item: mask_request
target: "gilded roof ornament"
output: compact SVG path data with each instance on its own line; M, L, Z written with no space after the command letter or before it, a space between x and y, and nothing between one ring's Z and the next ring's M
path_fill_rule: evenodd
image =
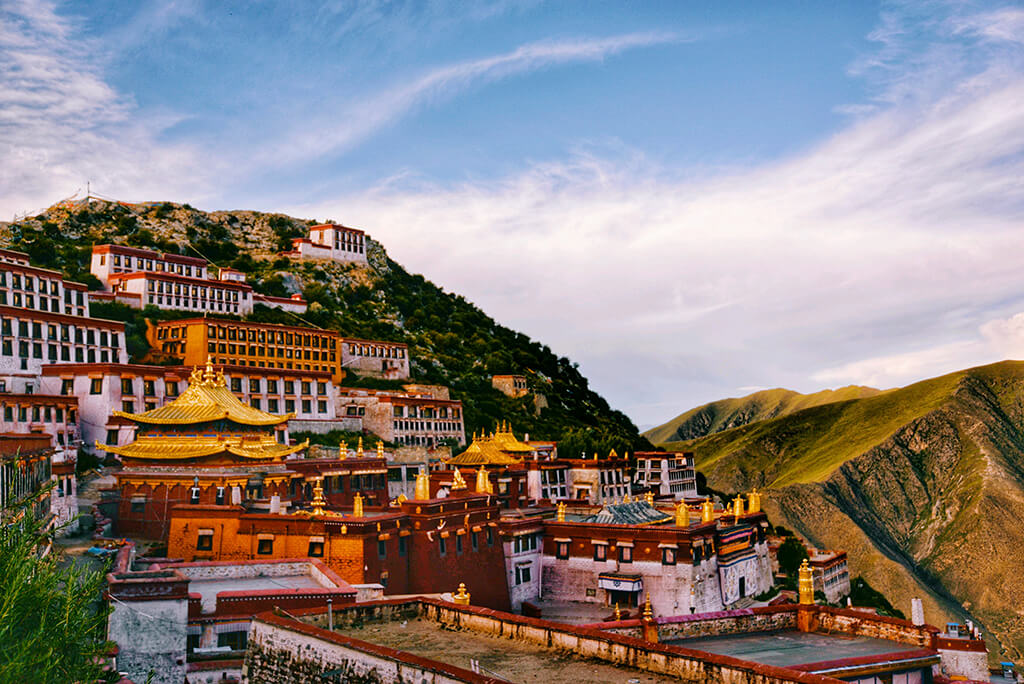
M311 503L312 507L311 515L316 516L323 516L325 513L325 508L326 502L324 498L324 493L322 485L322 478L317 478L313 491L314 497Z
M453 481L451 488L452 491L460 490L464 490L468 488L468 486L460 470L457 468L454 470Z

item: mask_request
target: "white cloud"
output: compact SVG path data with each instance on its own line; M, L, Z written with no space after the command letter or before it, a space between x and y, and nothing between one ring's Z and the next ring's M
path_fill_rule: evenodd
M50 202L84 188L87 180L107 194L189 199L195 201L205 173L212 173L216 164L209 160L203 164L195 163L196 151L190 147L159 144L156 139L166 122L140 117L132 101L106 83L99 65L101 47L73 32L73 21L59 15L53 3L42 0L21 0L0 5L0 157L4 160L0 167L0 217L40 209L40 202Z
M291 162L339 153L363 141L379 130L408 115L419 107L434 105L467 89L525 73L567 63L599 61L627 50L683 40L679 35L669 33L647 32L605 37L530 43L503 54L463 62L436 68L419 77L365 97L355 98L355 105L341 107L341 111L332 111L328 118L303 121L300 131L292 134L260 155L261 159Z
M294 209L299 213L333 217L371 230L398 261L476 302L499 320L550 344L556 351L576 357L597 388L641 421L666 417L739 385L788 386L810 391L829 381L885 385L992 359L992 349L970 342L983 322L1024 307L1017 257L1024 246L1024 76L1011 59L987 50L985 64L962 72L939 93L893 99L899 103L859 117L845 130L803 154L755 169L720 172L706 179L676 178L635 155L609 155L603 150L584 151L569 160L538 164L500 181L439 185L402 176L369 191Z

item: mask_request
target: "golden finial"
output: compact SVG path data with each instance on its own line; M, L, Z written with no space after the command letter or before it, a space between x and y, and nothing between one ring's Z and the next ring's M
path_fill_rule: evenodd
M804 558L799 570L798 586L799 596L799 603L803 605L814 605L813 571L809 566L808 559Z
M644 496L646 503L653 506L654 502L654 495L653 491L647 491Z
M614 607L614 621L621 621L621 613L618 602L615 602Z
M476 493L484 494L488 493L488 476L485 468L482 464L476 474L476 482L475 489Z
M595 451L593 455L593 460L597 461L598 459L598 453Z
M339 446L339 458L344 461L347 457L348 453L347 440L341 439Z
M733 512L735 516L735 522L738 523L740 516L744 515L744 500L742 496L737 496L733 502Z
M378 458L385 458L384 451L384 446L382 441L378 439L377 446L377 454Z
M416 478L414 495L414 499L419 500L430 500L430 494L429 475L425 472L420 472Z
M632 501L630 495L630 494L627 493L623 498L623 503L631 503Z
M714 505L707 496L705 500L701 505L701 517L702 523L714 522Z
M675 517L675 525L678 527L689 527L690 522L689 517L690 512L685 500L681 500L676 506Z
M616 452L614 448L612 448L609 453L609 459L617 459L618 457Z
M643 618L645 621L649 621L653 619L653 612L650 599L649 591L646 595L643 611Z
M748 509L750 513L756 513L761 511L761 493L757 492L757 488L755 486L748 496Z
M324 493L322 485L322 478L317 478L313 490L314 497L311 503L312 505L312 515L317 516L323 516L325 513L325 506L326 502L324 498Z
M460 582L457 592L454 594L453 599L454 603L466 606L470 605L470 594L467 590L465 583Z
M408 500L408 498L404 493L400 493L396 499L396 500L399 505L403 503Z
M363 498L360 493L356 492L354 499L353 510L352 516L355 518L360 518L364 517L363 502Z
M358 439L357 453L357 457L362 458L364 457L363 440L361 435Z
M560 502L556 508L556 522L565 522L566 506L564 502Z
M457 468L454 470L453 481L451 488L452 491L461 490L465 490L468 486L460 470Z
M207 386L216 386L217 376L214 370L212 359L208 355L205 369L203 373L203 384Z

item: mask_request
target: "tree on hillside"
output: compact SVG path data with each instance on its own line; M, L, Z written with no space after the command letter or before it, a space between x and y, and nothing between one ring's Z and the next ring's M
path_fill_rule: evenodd
M39 501L38 496L18 503L3 512L3 526L0 532L0 645L0 682L23 682L48 683L117 681L116 673L105 671L105 658L109 645L104 639L107 612L99 601L105 581L103 573L80 566L62 564L56 551L43 555L39 551L47 547L50 533L34 514Z
M788 536L780 546L777 555L780 569L791 578L796 577L800 566L803 560L809 556L802 542L794 536Z

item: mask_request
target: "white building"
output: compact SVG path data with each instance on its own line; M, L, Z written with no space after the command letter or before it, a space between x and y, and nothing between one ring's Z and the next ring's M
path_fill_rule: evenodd
M516 519L514 511L509 511L502 515L500 525L506 568L506 573L512 611L520 611L524 601L530 602L538 600L541 590L541 575L544 540L544 529L542 520L536 517Z
M107 244L93 246L90 268L90 272L98 278L108 290L112 289L111 278L117 275L142 272L174 274L182 277L204 279L208 279L208 263L205 259L157 252L152 250L136 248L120 245Z
M29 263L28 255L13 250L0 250L0 306L29 309L37 311L85 317L89 317L89 305L86 285L64 280L61 273L52 270L33 267Z
M352 370L362 375L370 375L390 379L408 379L410 374L408 347L403 343L344 338L341 341L341 363L343 368Z
M637 452L635 456L636 462L634 476L634 483L643 489L653 491L656 496L666 496L671 495L674 500L697 497L696 475L693 452Z
M361 230L336 224L322 224L311 226L308 238L297 238L293 240L293 251L287 255L303 259L321 259L345 262L355 262L366 263L366 234Z
M143 272L111 275L109 282L115 292L125 292L140 296L141 307L154 306L163 309L241 315L249 315L253 309L253 291L250 285L229 280L207 280L156 272Z

